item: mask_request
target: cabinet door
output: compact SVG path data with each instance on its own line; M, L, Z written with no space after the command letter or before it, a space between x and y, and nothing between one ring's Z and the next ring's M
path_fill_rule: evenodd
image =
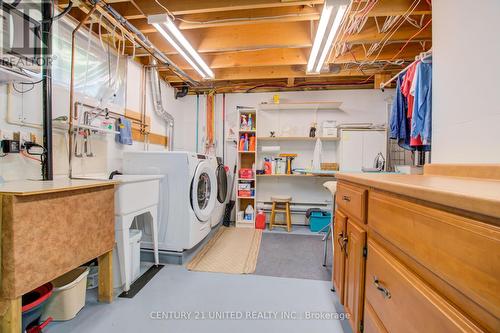
M333 284L339 298L340 303L344 305L344 289L345 253L344 249L346 242L346 224L347 220L346 216L337 210L335 214L334 230L332 239L333 243L333 269L332 274Z
M362 318L364 291L365 259L363 254L366 243L366 231L359 226L356 222L348 218L346 228L347 234L346 261L345 274L345 285L344 306L346 311L349 315L349 321L354 332L360 332L360 322Z

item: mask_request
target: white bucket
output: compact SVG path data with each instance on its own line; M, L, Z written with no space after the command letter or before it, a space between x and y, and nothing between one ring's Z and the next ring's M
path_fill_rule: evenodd
M137 229L130 229L129 234L129 240L130 252L131 256L130 269L131 283L135 281L140 275L140 243L142 235L142 231ZM121 278L121 273L116 246L113 252L113 288L119 288L123 287L124 283Z
M54 287L52 296L49 299L42 316L42 321L51 316L56 321L66 321L74 318L77 314L85 305L87 276L89 272L88 267L79 267L52 281Z

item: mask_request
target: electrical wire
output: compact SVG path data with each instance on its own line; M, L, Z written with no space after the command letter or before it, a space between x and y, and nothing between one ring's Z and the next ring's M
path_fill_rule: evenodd
M70 0L67 6L62 12L57 15L47 19L39 21L41 22L39 23L53 23L53 21L59 20L67 14L69 13L73 6L73 4ZM54 5L54 0L52 3L53 7Z
M27 158L40 162L42 162L42 158L37 158L33 157L28 154L23 150L21 150L21 155L22 155Z

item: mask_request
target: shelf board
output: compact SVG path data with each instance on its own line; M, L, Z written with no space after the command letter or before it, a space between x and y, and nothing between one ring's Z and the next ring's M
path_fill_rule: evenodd
M238 151L238 153L246 153L255 154L255 151Z
M249 197L241 196L237 196L238 199L252 199L252 200L256 198L253 196Z
M255 178L237 178L238 181L255 181Z
M306 174L271 174L265 175L257 175L257 177L264 177L262 178L271 177L334 177L334 175L324 175Z
M255 133L256 131L255 129L251 130L247 130L239 129L239 132L242 133Z
M275 103L260 103L260 109L264 111L285 110L338 110L342 104L342 102L327 101L323 102L296 102L273 104Z
M269 141L310 141L315 142L318 138L322 141L340 141L340 137L313 137L315 138L307 137L257 137L257 141L259 142L260 141L264 142Z

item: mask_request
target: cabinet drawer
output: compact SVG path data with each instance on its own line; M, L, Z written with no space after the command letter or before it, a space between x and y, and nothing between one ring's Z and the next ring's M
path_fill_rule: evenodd
M371 306L387 332L394 332L417 333L424 332L428 333L457 332L482 332L482 330L469 320L453 306L446 301L384 249L369 238L368 245L368 255L367 259L365 296L367 301Z
M491 225L403 200L380 193L371 192L369 197L368 218L368 223L372 229L435 274L498 318L500 314L500 263L500 227Z
M337 206L344 210L348 215L348 217L352 217L358 220L363 223L365 223L366 209L366 190L364 189L342 183L339 183L337 189L336 198L336 202Z

